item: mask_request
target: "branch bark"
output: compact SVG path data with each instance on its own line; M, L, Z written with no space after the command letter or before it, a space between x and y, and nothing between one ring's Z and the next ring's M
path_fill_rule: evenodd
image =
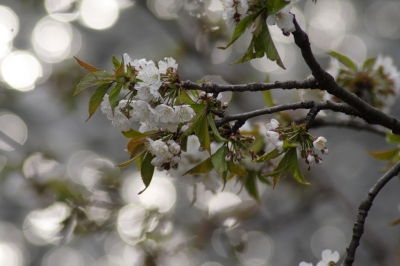
M347 250L347 254L343 263L344 266L351 266L353 263L355 258L355 254L360 242L360 240L364 231L364 226L366 218L374 200L377 195L384 186L394 177L399 174L400 170L400 162L399 162L394 166L384 175L376 182L367 195L362 201L359 207L358 212L357 219L354 225L352 238L350 243L346 250Z
M363 115L361 116L368 124L379 124L389 129L391 129L394 134L400 134L400 121L393 117L388 115L373 107L356 96L338 85L330 74L323 70L315 58L312 52L308 36L301 28L294 17L294 23L296 30L292 32L296 44L300 49L303 57L306 63L312 72L312 74L315 78L321 90L325 90L329 93L337 97L356 109L357 111Z

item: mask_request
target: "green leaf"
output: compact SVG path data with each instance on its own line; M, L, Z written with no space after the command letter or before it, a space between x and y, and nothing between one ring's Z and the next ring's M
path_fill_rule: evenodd
M399 225L400 223L400 218L397 218L397 219L391 222L390 225L392 226Z
M197 113L202 110L206 107L204 104L191 104L190 106L195 112L196 113Z
M110 105L112 109L112 113L114 114L114 110L117 105L118 100L121 89L122 89L123 83L117 83L117 85L112 89L110 93L109 98Z
M373 66L375 65L376 59L377 58L369 58L365 60L362 66L362 69L368 71L368 70L372 70Z
M220 134L217 128L216 127L214 120L211 113L208 116L208 118L209 124L212 130L214 136L214 140L217 142L225 142L228 140L224 138L220 135Z
M131 151L131 158L127 161L123 163L117 165L117 167L125 167L132 163L133 162L138 159L139 155L140 156L147 150L145 144L143 143L137 143L137 144Z
M115 56L112 57L112 62L115 69L116 71L120 66L121 64Z
M86 89L92 86L111 82L113 79L111 74L107 72L103 71L100 71L96 72L92 72L87 75L81 79L74 92L73 95L74 96Z
M187 104L191 105L196 103L195 102L189 95L186 90L181 90L179 97L177 99L176 104L184 103Z
M148 141L146 138L136 139L133 138L129 140L127 144L127 150L129 154L132 154L136 148L138 144L139 145L145 143L149 142Z
M229 172L230 172L238 176L243 177L247 176L248 175L247 171L242 168L239 164L235 164L231 161L228 161L228 168Z
M390 160L395 156L399 154L400 150L399 148L394 148L396 149L392 149L381 151L367 151L369 155L370 155L375 158L381 160L386 161Z
M257 14L251 14L239 21L239 22L236 26L231 39L225 46L221 46L217 48L224 50L226 49L232 44L245 32L246 28L250 26L253 21L253 20L256 15Z
M256 179L257 180L256 174L254 171L250 171L247 177L243 179L245 188L249 195L254 198L257 202L261 202L260 201L258 190L257 185Z
M400 144L400 135L398 134L392 134L391 132L387 132L385 139L386 141L387 142L391 144L396 144L394 145Z
M211 155L211 150L210 143L211 145L209 130L208 131L207 111L207 107L206 109L204 105L204 108L196 114L197 115L193 118L193 122L192 124L185 132L182 136L182 137L187 136L194 132L197 137L198 137L201 147L204 147Z
M290 1L280 0L268 0L267 3L267 14L269 15L273 15L277 13L281 10L287 5L291 2Z
M141 174L142 180L145 186L145 189L144 189L137 194L139 194L143 193L148 187L150 185L154 172L154 167L151 163L152 159L156 156L154 156L149 152L147 152L144 156L143 160L141 164Z
M86 121L88 121L91 117L96 111L98 107L101 103L108 89L111 87L112 83L105 83L107 84L103 84L97 88L95 92L91 97L89 101L89 105L88 109L89 113L89 116Z
M266 43L264 44L265 48L265 52L267 56L267 58L271 60L272 61L276 61L276 62L282 69L286 69L283 63L275 46L269 31L269 30L265 23L263 29L261 36L260 34L260 38Z
M218 172L222 173L227 171L228 169L227 161L225 159L227 153L227 149L226 145L223 145L212 155L211 160L215 170Z
M90 72L96 72L101 71L101 70L81 60L74 56L74 59L77 61L80 66L84 68Z
M263 95L264 102L267 107L271 107L275 106L272 96L271 92L270 90L262 91Z
M276 158L282 154L283 152L283 151L281 152L276 148L274 149L273 150L269 152L264 154L255 160L257 162L261 162L270 160Z
M124 137L134 139L138 139L148 137L155 133L144 133L137 131L133 129L128 130L130 131L124 131L120 132L122 133Z
M184 136L184 137L180 139L180 143L181 142L180 144L181 148L182 151L187 152L188 136Z
M350 69L357 71L357 67L356 63L351 60L351 59L344 55L334 51L330 51L326 53L336 59L341 63Z
M270 184L272 183L259 172L261 171L257 172L257 177L260 182L265 184L268 185L272 185Z
M228 172L226 171L222 173L223 185L221 192L222 191L223 191L225 187L227 180L227 178Z
M310 183L305 180L305 178L302 173L298 163L297 153L296 148L292 148L288 150L287 153L290 153L291 159L290 170L293 176L299 183L307 185L310 185Z
M209 172L213 169L213 164L211 158L209 158L204 161L200 163L183 174L183 175L192 174L201 174Z

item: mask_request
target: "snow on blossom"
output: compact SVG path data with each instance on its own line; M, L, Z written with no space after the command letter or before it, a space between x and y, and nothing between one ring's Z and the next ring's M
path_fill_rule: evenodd
M125 100L121 100L117 106L115 108L113 114L112 109L109 100L109 95L106 94L103 99L100 109L101 109L102 113L106 115L108 119L112 121L112 125L118 128L122 131L129 131L131 127L131 122L126 115L124 109L125 109L127 105L127 101Z
M245 17L248 10L248 0L221 0L224 7L224 12L223 10L222 17L223 19L226 23L229 28L234 28L239 21Z
M332 253L332 251L328 249L329 250L324 250L322 253L322 261L318 262L319 263L315 266L329 266L336 265L336 264L339 260L340 257L338 252L336 251Z
M177 65L176 60L171 57L167 58L168 57L164 58L164 61L159 61L158 65L159 69L159 72L162 74L167 74L168 69L172 69L172 71L176 71L178 67L178 63Z
M327 142L326 138L325 138L321 136L319 137L313 141L313 145L315 149L319 150L323 150L325 147L325 143Z

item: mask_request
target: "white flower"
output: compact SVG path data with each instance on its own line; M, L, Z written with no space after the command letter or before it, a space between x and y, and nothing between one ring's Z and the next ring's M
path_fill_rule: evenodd
M328 249L329 250L324 250L322 253L322 261L321 261L315 266L332 266L332 262L334 263L333 265L336 265L340 257L338 252L336 251L332 253L332 251Z
M248 10L248 1L246 0L239 0L241 1L233 0L221 0L224 7L224 12L223 10L222 17L223 19L226 23L229 28L234 28L239 21L245 17Z
M138 101L132 101L130 105L131 105L132 109L130 111L131 120L133 121L145 123L151 127L152 127L156 126L159 121L159 117L157 112L146 102L141 100L136 100Z
M149 138L148 141L149 145L149 149L152 154L156 156L159 160L158 162L157 160L153 163L158 163L154 166L160 166L165 163L171 161L173 157L173 156L172 152L171 154L168 147L166 143L161 140L161 139L154 141Z
M271 119L270 124L269 122L266 126L267 130L273 130L279 127L280 124L279 123L276 119Z
M298 1L291 1L293 2L287 5L281 10L277 14L271 15L267 17L267 21L268 25L273 25L277 24L278 27L282 30L285 35L289 35L290 32L294 32L295 31L295 27L293 21L294 17L293 14L289 13L292 7L292 3L296 2Z
M138 79L142 80L142 82L138 82L135 86L135 89L139 90L142 86L149 86L152 91L156 90L157 91L161 85L162 83L160 79L160 74L159 70L154 64L154 62L150 61L151 62L146 62L146 64L142 64L140 67L139 72L137 76Z
M315 149L320 150L324 149L325 147L325 143L327 142L326 138L325 138L321 136L319 137L314 141L313 140L313 145Z
M177 105L179 106L174 106L175 112L177 114L179 122L181 123L190 122L195 115L195 114L194 110L188 105L181 105L183 106Z
M159 61L158 65L159 69L159 72L162 74L166 74L168 69L172 69L172 71L176 71L178 67L178 63L177 65L176 60L171 57L167 58L168 57L164 58L164 61Z
M169 144L169 151L173 154L175 155L180 153L180 145L178 144L173 140L169 140L170 141L167 141L168 146Z
M143 84L135 89L137 90L137 94L135 98L141 100L148 102L159 99L161 96L158 91L158 88L152 87L148 85Z
M108 119L112 121L112 125L118 128L122 131L129 131L131 127L131 122L127 117L122 111L126 106L127 105L127 101L125 100L121 100L114 110L114 113L112 113L112 109L110 105L109 98L110 97L106 94L103 99L102 103L101 104L101 111L106 115Z
M132 60L130 56L126 53L123 54L124 68L125 72L127 71L127 67L130 63L132 67Z
M300 262L299 266L313 266L313 264L312 263Z
M306 160L309 165L313 165L313 164L315 160L315 158L312 154L308 154Z
M160 104L155 107L155 111L158 113L159 117L159 121L162 123L174 123L178 122L178 118L176 113L174 109L171 107L165 104Z

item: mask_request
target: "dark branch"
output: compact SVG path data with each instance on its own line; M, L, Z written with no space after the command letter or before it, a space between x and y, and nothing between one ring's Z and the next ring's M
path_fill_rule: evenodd
M301 102L287 104L283 104L278 106L257 110L245 113L233 115L226 114L222 119L216 121L216 125L220 126L229 122L234 121L241 121L242 124L248 119L267 114L270 114L282 111L290 110L305 109L309 109L316 108L319 110L331 110L335 112L341 112L349 115L358 116L359 118L360 114L354 109L346 104L342 104L334 103L328 101L324 102L305 101Z
M318 87L316 82L313 77L300 81L291 81L281 82L277 81L274 83L254 83L234 85L221 84L205 83L199 84L189 81L185 81L180 83L181 87L187 90L199 90L204 91L208 93L212 93L228 91L237 92L244 92L249 91L253 92L258 91L264 91L274 89L315 89Z
M364 224L369 211L372 205L373 201L381 189L394 177L400 172L400 162L399 162L378 180L370 190L366 197L362 201L359 207L358 211L357 220L354 225L352 238L350 243L346 250L347 250L347 255L345 258L343 265L346 266L350 266L353 264L355 257L355 253L358 246L359 246L360 240L364 231Z
M387 128L392 130L394 134L400 134L400 121L395 118L384 113L368 104L353 94L338 85L330 74L323 70L315 58L312 52L308 36L301 28L294 18L294 22L296 30L292 33L296 44L300 49L303 57L306 63L309 67L319 86L319 89L324 90L337 97L356 109L362 116L360 117L370 124L379 124Z
M334 126L332 127L346 128L358 130L362 130L376 134L381 136L384 137L386 136L386 130L367 124L364 122L350 120L348 121L329 121L322 119L318 119L318 118L313 121L312 126L314 128L321 127Z

